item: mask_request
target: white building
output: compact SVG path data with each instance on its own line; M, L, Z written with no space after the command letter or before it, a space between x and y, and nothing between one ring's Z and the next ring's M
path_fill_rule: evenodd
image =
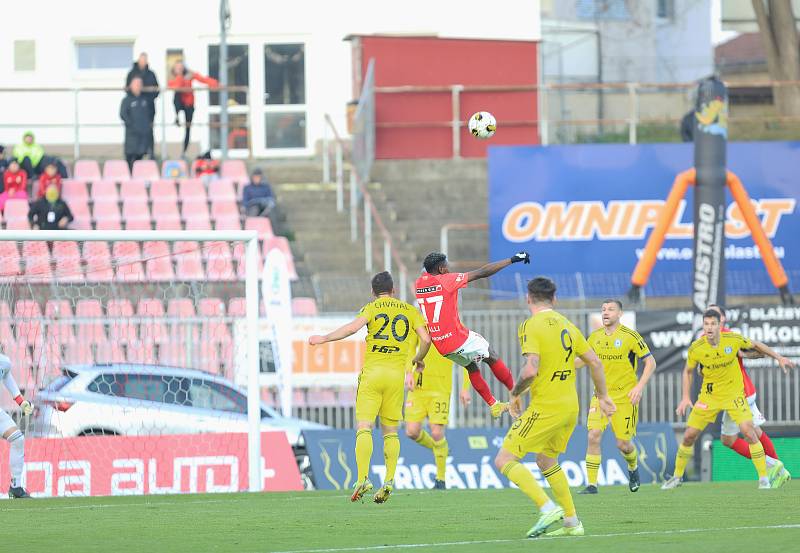
M323 133L323 114L330 114L341 133L345 132L346 103L353 98L350 44L342 40L349 34L432 34L455 37L539 40L540 36L540 0L498 0L488 3L478 0L407 0L401 3L364 0L297 0L279 3L256 0L230 0L231 21L228 37L230 85L246 86L250 92L231 93L230 108L231 128L239 131L228 139L232 155L262 157L308 156ZM75 141L76 127L80 144L121 144L123 133L118 114L125 77L139 53L145 51L162 87L166 86L169 65L182 56L188 67L206 75L218 72L219 40L219 0L140 0L135 3L118 0L39 0L32 19L30 6L15 2L5 8L4 20L32 22L28 25L5 25L0 39L0 144L14 144L25 129L33 129L42 145L70 145ZM198 93L193 137L203 151L220 145L206 123L220 120L217 94ZM183 131L175 126L171 92L166 92L157 101L157 126L155 140L178 144ZM73 92L85 88L110 88L115 90Z

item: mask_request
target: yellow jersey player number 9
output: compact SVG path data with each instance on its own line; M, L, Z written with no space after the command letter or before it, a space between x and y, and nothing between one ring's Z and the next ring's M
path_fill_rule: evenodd
M372 452L372 429L376 417L380 417L384 440L384 453L386 468L384 483L373 498L376 503L384 503L392 493L394 484L393 480L400 450L397 431L402 416L405 368L411 348L415 346L417 341L408 339L414 333L419 342L419 347L412 363L421 371L424 367L424 359L430 348L431 341L424 319L416 308L395 298L393 279L387 271L373 276L372 289L375 299L363 307L354 320L324 336L311 336L308 341L312 346L349 337L367 326L366 351L358 380L355 415L357 428L356 437L356 460L358 475L351 501L358 501L373 488L369 478L369 471Z

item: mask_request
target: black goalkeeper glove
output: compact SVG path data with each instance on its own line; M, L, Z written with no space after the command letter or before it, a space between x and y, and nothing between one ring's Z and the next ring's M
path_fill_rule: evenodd
M511 264L521 262L525 264L530 264L530 256L528 252L522 251L516 254L510 258Z

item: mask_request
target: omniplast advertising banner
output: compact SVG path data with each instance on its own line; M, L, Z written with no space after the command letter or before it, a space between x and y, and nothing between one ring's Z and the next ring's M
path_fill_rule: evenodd
M26 439L23 481L29 493L34 497L133 495L236 492L248 490L247 433L214 433L206 434L148 436L94 436L67 438L40 438ZM303 489L294 454L283 432L261 432L262 491L290 491ZM0 487L5 490L9 484L8 464L2 463L0 467ZM0 444L0 458L8 459L8 443L4 439Z
M449 454L445 480L449 489L484 489L509 487L509 481L494 467L494 458L503 442L507 429L499 428L463 428L447 430ZM323 431L307 431L303 433L312 467L314 482L317 489L349 490L356 480L355 445L355 430L327 430ZM660 482L671 475L677 447L674 432L669 424L640 424L634 442L639 453L640 478L643 483ZM429 489L433 487L436 469L431 451L400 434L400 457L395 476L395 486L399 489ZM586 427L578 426L571 437L566 452L558 458L571 487L584 486L586 482L585 458L587 442ZM605 432L602 441L602 461L598 479L600 485L628 484L627 466L616 447L613 433ZM385 475L383 460L383 441L378 430L373 430L373 450L370 477L373 484L382 483ZM548 486L530 454L523 461L543 486Z
M512 146L496 147L489 149L490 249L491 259L509 257L522 248L531 251L533 264L518 268L529 276L546 273L561 278L578 273L584 276L579 287L560 286L562 296L581 293L591 296L620 295L628 290L629 277L661 212L677 174L693 167L692 144L633 145ZM797 202L800 195L800 142L729 143L727 168L738 176L746 187L763 226L790 278L800 272L800 219L797 215ZM692 221L694 189L690 188L671 225L645 292L660 295L690 294L693 251L693 228ZM725 233L726 285L728 294L770 293L773 289L739 208L727 193L725 203ZM493 287L514 286L512 279L495 279Z

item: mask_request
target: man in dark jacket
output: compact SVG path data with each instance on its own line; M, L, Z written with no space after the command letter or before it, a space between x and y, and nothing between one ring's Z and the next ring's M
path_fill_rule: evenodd
M37 230L64 230L74 218L69 207L60 197L58 187L52 184L47 188L43 197L31 203L28 216L29 221L32 229Z
M126 90L130 90L131 81L136 77L141 78L144 89L158 89L159 85L156 75L149 67L148 62L148 55L142 52L130 71L128 73L126 79ZM152 107L150 123L153 123L155 115L155 101L159 94L160 90L144 90L141 95L150 102ZM152 159L152 149L147 152Z
M255 169L251 177L251 182L243 188L243 204L247 216L252 217L267 217L276 204L274 194L270 185L263 177L263 173L261 169Z
M125 156L131 170L134 161L144 158L145 154L152 152L153 144L153 133L152 126L153 110L152 103L145 98L142 92L142 80L135 76L131 81L128 93L121 103L120 116L125 124Z

